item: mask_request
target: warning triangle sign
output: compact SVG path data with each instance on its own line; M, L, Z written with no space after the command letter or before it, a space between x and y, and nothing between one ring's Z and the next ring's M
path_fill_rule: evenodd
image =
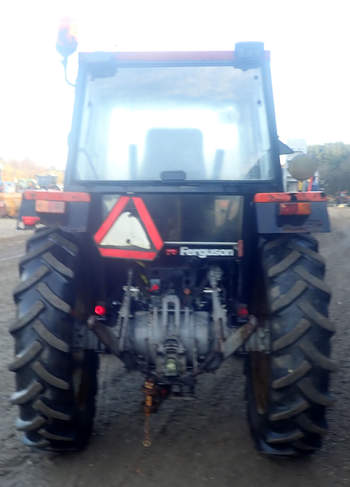
M163 246L163 241L143 201L140 197L133 197L121 196L113 207L106 219L96 233L94 237L101 255L105 257L153 261Z
M115 222L100 243L103 246L117 246L138 247L149 250L151 246L150 242L144 229L138 219L129 212L123 212Z

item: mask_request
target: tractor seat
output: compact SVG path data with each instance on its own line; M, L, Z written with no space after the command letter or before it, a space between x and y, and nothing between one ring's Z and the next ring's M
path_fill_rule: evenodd
M206 179L203 152L203 139L202 132L198 129L188 128L184 129L154 128L148 131L146 138L144 158L140 170L139 178L154 179L162 178L162 174L167 172L172 173L181 172L185 173L185 179L189 180L194 179Z

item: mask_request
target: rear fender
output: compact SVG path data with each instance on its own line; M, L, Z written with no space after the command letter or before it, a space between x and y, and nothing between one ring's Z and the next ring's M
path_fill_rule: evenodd
M91 199L89 193L75 192L47 191L24 191L19 212L19 223L26 226L34 226L39 223L48 226L59 226L63 228L67 228L71 231L84 232L87 230L89 211L89 206Z
M257 224L257 229L259 234L274 234L330 232L330 224L327 209L327 199L324 193L320 192L301 192L297 193L257 193L254 198L255 209ZM306 203L307 211L304 213L298 214L292 210L291 214L282 214L285 207L289 205L298 208L301 203ZM305 206L300 209L304 210Z

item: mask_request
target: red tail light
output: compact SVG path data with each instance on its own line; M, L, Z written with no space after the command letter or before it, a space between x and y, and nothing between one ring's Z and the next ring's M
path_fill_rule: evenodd
M239 317L247 317L249 313L247 307L242 305L238 308L237 313Z
M149 291L151 292L155 292L159 291L160 287L158 284L154 284L150 287Z
M40 217L32 216L22 216L21 219L24 224L25 225L29 226L33 226L37 223L40 222Z
M106 307L102 305L96 305L94 309L95 314L99 316L104 316L106 313Z

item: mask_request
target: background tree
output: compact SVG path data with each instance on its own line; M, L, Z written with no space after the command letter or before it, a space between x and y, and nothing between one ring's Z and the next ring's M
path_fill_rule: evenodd
M4 160L0 158L0 163L2 167L2 177L3 181L14 182L21 180L29 180L34 179L38 175L45 175L49 174L57 176L57 183L62 185L63 181L63 171L55 169L53 166L48 167L44 167L34 161L28 159L22 160Z
M322 145L314 145L308 147L308 156L318 159L318 169L322 186L328 194L335 194L341 191L348 191L350 194L350 145L340 142L335 143L329 143Z

